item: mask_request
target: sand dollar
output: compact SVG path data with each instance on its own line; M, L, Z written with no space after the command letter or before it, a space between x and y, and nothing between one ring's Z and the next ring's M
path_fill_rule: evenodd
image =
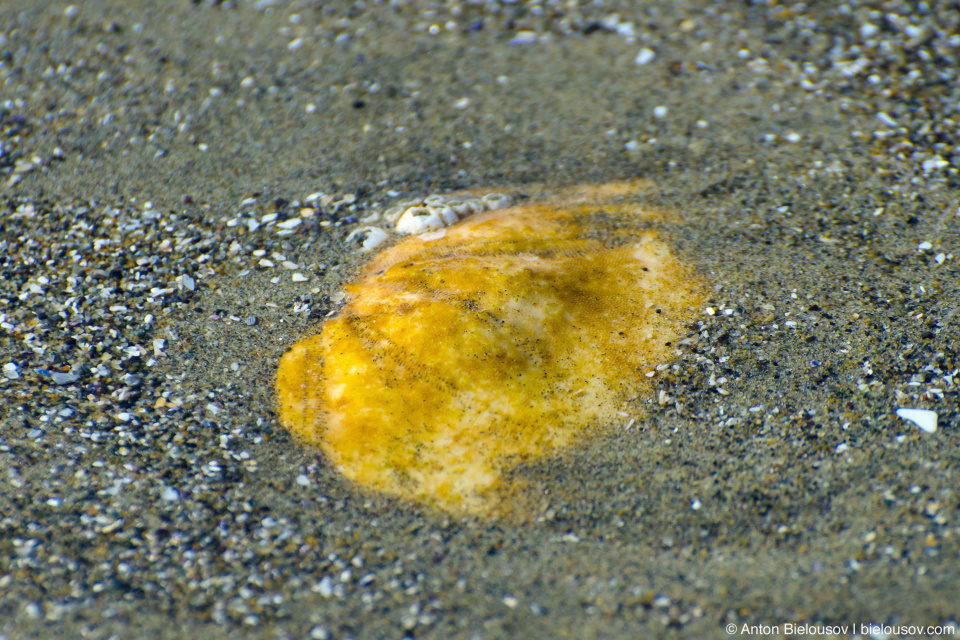
M612 421L626 396L649 385L644 373L672 356L670 342L703 299L702 281L673 255L658 233L663 214L636 203L637 183L616 183L570 189L552 198L472 215L453 225L407 239L375 256L346 290L350 299L339 315L326 321L319 334L303 338L282 357L276 383L280 420L287 429L324 452L345 476L363 486L449 508L484 513L497 510L502 472L519 461L555 452L589 429Z

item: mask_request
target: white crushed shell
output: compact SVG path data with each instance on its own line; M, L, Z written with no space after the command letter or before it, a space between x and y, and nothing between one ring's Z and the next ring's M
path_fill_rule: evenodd
M440 229L435 231L424 233L419 235L419 238L423 241L433 241L441 239L446 236L446 229Z
M403 235L431 233L456 223L463 217L483 212L506 208L513 204L509 195L498 193L490 193L480 197L468 197L446 196L433 194L420 201L409 202L391 207L382 214L385 220L395 223L395 232Z
M647 64L653 61L656 57L656 53L652 49L648 48L641 48L635 60L635 64L642 66Z
M292 281L295 282L305 282L309 280L309 278L301 273L297 272L292 275Z
M513 39L510 40L510 44L515 45L526 45L535 43L537 39L537 35L534 31L522 30L517 32Z
M446 226L445 220L433 206L426 205L408 208L396 223L396 231L404 235L411 234L419 234L436 230Z
M924 173L930 173L950 166L950 162L946 160L939 155L935 155L931 158L926 160L922 163L922 169Z
M892 127L897 127L898 123L885 112L878 112L876 115L877 119L887 126Z
M79 380L79 375L71 372L51 372L51 377L55 384L62 385L67 385L75 383Z
M311 588L311 590L326 598L328 598L332 596L334 592L333 586L333 581L332 577L328 575L323 577L320 581Z
M277 224L276 226L282 229L288 230L293 229L301 225L303 221L302 218L291 218Z
M936 412L930 410L920 409L900 408L896 410L896 415L905 420L912 422L923 431L927 433L932 433L936 432L937 428L938 417Z
M195 281L193 277L188 274L182 274L176 278L176 284L178 285L178 289L181 290L186 289L190 291L195 291Z
M363 227L354 230L346 237L345 241L349 242L362 234L365 234L362 244L363 251L369 251L379 246L388 239L387 233L378 227Z

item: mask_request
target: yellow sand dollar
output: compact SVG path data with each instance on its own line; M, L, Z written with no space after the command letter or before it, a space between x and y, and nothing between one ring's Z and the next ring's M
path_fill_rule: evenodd
M496 510L501 472L518 461L554 452L588 428L614 419L625 396L646 385L645 371L669 359L677 328L701 300L702 285L690 268L678 261L653 229L663 215L635 203L637 185L620 183L570 189L556 198L470 216L448 228L407 239L377 255L345 290L351 298L338 316L325 322L319 335L304 338L282 357L276 383L282 425L309 443L320 446L344 476L363 486L451 508L481 513Z

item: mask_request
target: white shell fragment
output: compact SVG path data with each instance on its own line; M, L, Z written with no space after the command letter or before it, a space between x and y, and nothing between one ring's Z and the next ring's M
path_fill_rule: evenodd
M431 205L409 207L401 216L396 224L396 231L401 234L419 234L436 230L451 224ZM442 205L444 210L455 217L456 215L450 207Z
M347 236L346 241L349 242L362 234L366 234L362 242L362 247L364 251L371 251L380 245L388 239L387 233L383 230L377 227L363 227L354 230Z
M420 201L409 202L389 209L382 216L387 220L395 223L396 232L405 235L416 235L432 232L454 224L464 217L477 213L506 208L512 203L511 198L507 195L499 193L490 193L479 197L466 197L431 195Z
M937 429L937 425L938 417L936 412L930 410L920 409L900 408L896 410L896 414L903 419L912 422L916 425L923 431L927 433L934 433Z
M443 230L464 218L474 214L507 208L513 204L513 199L507 194L494 192L479 196L449 195L433 194L421 199L404 201L387 209L381 214L374 214L363 219L359 222L371 222L381 217L387 222L394 225L394 232L401 235L415 235L424 237L424 240L435 240L443 237ZM387 232L378 227L367 226L354 229L346 238L347 243L360 236L363 251L371 251L385 242L389 237Z

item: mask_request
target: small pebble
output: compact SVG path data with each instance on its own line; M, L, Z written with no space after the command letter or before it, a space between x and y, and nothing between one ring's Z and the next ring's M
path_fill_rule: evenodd
M656 57L656 53L652 49L648 48L641 48L634 62L638 65L642 66L647 64L653 61Z
M73 383L79 380L79 376L74 373L52 372L51 377L56 384L61 385L68 385Z

